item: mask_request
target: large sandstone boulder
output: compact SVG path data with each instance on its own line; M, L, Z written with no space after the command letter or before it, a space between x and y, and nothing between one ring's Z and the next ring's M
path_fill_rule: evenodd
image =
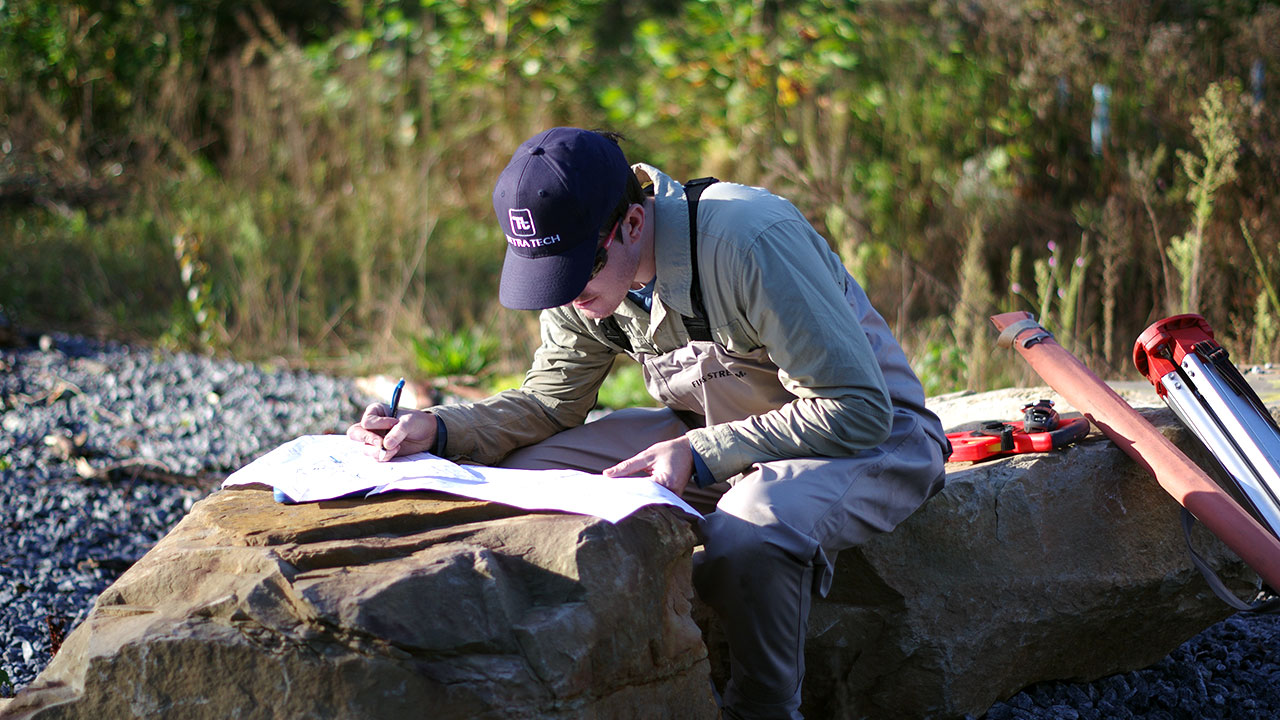
M696 540L688 522L672 509L646 508L616 525L589 517L560 514L530 514L497 505L423 494L289 506L275 503L267 490L221 490L197 504L187 518L100 597L88 620L73 632L46 670L5 711L18 718L226 718L230 717L499 719L518 718L712 718L718 715L710 690L705 647L690 616L690 552Z
M707 677L725 678L727 652L713 618L696 608L708 645L690 619L689 553L696 541L687 523L671 510L650 507L616 525L587 517L519 511L496 505L424 495L285 507L260 490L222 491L197 504L188 518L105 593L43 674L6 709L20 718L135 717L715 718ZM943 718L982 713L991 703L1039 680L1092 678L1149 665L1231 611L1208 590L1187 558L1174 501L1110 441L1096 435L1064 451L949 466L947 488L899 528L839 557L832 593L812 606L803 707L810 718ZM933 400L948 429L1015 416L1023 404L1047 396L1066 416L1073 409L1045 388ZM1127 398L1206 468L1213 463L1147 388ZM1257 579L1228 551L1203 531L1196 539L1202 553L1241 593Z
M1092 679L1153 664L1193 635L1233 612L1210 592L1188 557L1175 500L1097 430L1084 442L1060 451L949 465L947 487L897 529L839 557L831 594L813 605L806 649L805 715L814 718L940 718L982 714L994 702L1036 682L1051 679ZM1079 415L1049 388L1036 388L948 398L930 402L950 431L986 420L1017 418L1022 405L1048 397L1065 416ZM1205 468L1214 462L1147 387L1123 393L1142 413ZM1196 547L1243 595L1256 578L1226 547L1198 527ZM716 677L727 675L727 653L714 622L698 613L708 630Z

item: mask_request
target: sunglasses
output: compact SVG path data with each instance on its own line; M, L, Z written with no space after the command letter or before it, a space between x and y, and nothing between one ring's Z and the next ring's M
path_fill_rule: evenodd
M620 226L622 218L619 218L606 238L598 246L591 273L588 279L588 283L595 278L603 268L608 261L607 247L611 242Z

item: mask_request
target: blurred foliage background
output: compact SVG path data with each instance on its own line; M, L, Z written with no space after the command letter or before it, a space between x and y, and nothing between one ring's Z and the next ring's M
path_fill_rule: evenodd
M620 130L630 159L651 162L678 178L708 175L768 187L790 198L825 234L894 328L931 393L992 387L1030 379L1020 362L995 350L988 314L1028 309L1101 375L1126 376L1133 339L1153 320L1182 311L1201 312L1239 362L1277 361L1280 306L1280 122L1275 111L1280 69L1280 7L1255 0L788 0L316 0L0 2L0 305L24 327L68 330L348 373L405 368L465 374L508 378L526 364L537 341L536 315L501 310L495 293L504 245L491 216L491 183L520 140L553 123Z

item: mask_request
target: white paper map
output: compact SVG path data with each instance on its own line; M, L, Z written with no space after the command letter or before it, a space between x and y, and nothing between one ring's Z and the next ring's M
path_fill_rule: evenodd
M697 518L702 515L670 491L646 478L613 478L572 470L522 470L459 465L425 452L380 462L365 454L363 446L341 435L314 435L297 438L264 455L226 478L221 487L255 484L267 484L297 502L311 502L358 494L366 497L392 491L432 490L510 505L528 510L555 510L596 516L615 523L645 505L670 504Z

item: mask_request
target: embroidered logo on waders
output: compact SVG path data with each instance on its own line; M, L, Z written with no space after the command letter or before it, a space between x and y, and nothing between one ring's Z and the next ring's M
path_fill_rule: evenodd
M745 377L746 372L742 370L735 371L725 370L719 370L707 373L700 378L691 382L691 387L697 388L711 380L732 377L740 378Z

